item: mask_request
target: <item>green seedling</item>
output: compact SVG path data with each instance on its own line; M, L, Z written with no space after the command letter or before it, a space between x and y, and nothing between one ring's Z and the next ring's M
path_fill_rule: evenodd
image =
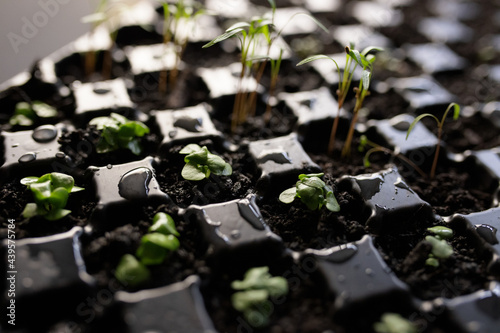
M396 313L384 313L381 317L380 322L375 323L373 326L374 331L378 333L417 333L417 329L414 324L400 315Z
M293 202L297 197L311 210L321 209L324 205L329 210L333 212L339 211L340 207L334 195L332 188L326 184L323 180L319 179L325 174L321 173L316 174L301 174L298 176L299 180L294 187L288 189L282 192L279 197L280 201L287 204Z
M436 121L438 127L438 131L437 142L433 161L430 173L430 177L432 180L435 176L440 149L443 128L447 115L452 108L454 109L453 120L457 120L459 116L460 110L460 106L455 103L450 103L445 112L441 120L440 120L434 115L429 113L425 113L418 116L414 120L409 127L407 131L406 140L408 138L415 125L422 119L426 117L430 117Z
M126 254L122 256L122 257L116 269L115 273L115 277L124 285L129 285L135 287L142 284L147 281L150 277L150 273L149 269L132 255L130 254Z
M173 235L178 237L180 235L176 229L174 220L171 216L163 212L159 212L154 216L153 221L153 225L147 230L151 233L160 233L166 235Z
M450 257L453 253L453 248L446 240L453 237L453 230L449 228L441 226L437 226L426 229L435 235L429 235L425 237L425 240L432 244L432 249L431 253L425 263L430 266L437 267L439 266L439 259L446 259Z
M40 118L53 118L57 116L57 110L53 107L43 102L39 101L33 101L32 103L20 102L16 104L14 113L9 120L10 125L15 126L15 125L24 126L31 126Z
M168 254L178 249L180 245L179 241L173 234L165 235L158 232L145 234L141 239L141 244L137 250L136 255L144 265L156 265L160 264L164 261Z
M394 151L369 140L364 134L360 138L360 144L358 147L358 151L362 153L365 151L366 147L372 147L367 150L363 159L364 166L368 168L371 166L370 159L369 161L371 155L376 152L382 152L388 155L394 156L395 157L406 163L415 170L423 177L425 177L425 174L418 166L405 156L399 152L397 153Z
M237 126L245 122L248 116L255 113L256 103L256 90L250 93L244 91L244 82L252 78L252 68L255 62L261 62L256 71L255 81L258 87L266 65L271 58L270 53L271 48L276 39L281 35L284 28L296 15L306 15L312 19L315 23L328 33L328 29L313 17L305 13L295 13L280 30L276 30L274 24L274 20L276 9L276 5L274 0L268 0L272 10L272 14L271 19L260 17L254 18L247 22L244 21L235 23L222 34L203 46L204 49L233 37L239 38L241 53L240 59L241 67L237 92L233 109L231 128L234 133ZM274 90L277 82L277 77L281 63L281 54L279 58L273 60L274 73L275 77L270 89L270 95L274 94ZM262 40L266 42L267 51L265 55L260 55L256 54Z
M194 24L196 17L197 17L205 12L201 7L201 3L194 1L188 1L178 0L175 4L165 1L161 1L164 16L163 23L163 44L173 43L175 55L175 63L170 75L169 82L172 89L176 88L175 87L178 75L180 62L187 46L189 25ZM161 92L167 92L167 70L160 71L159 90Z
M99 27L104 27L108 33L111 43L110 48L104 53L101 74L104 80L111 78L112 66L112 51L116 44L116 39L118 31L122 24L122 18L126 12L131 12L133 8L138 2L137 0L128 1L118 0L100 0L95 12L89 15L85 16L81 19L82 23L91 23L91 28L90 35L92 36ZM85 63L86 73L87 77L95 71L96 63L96 54L100 51L88 51L86 54Z
M91 120L88 124L96 126L97 129L101 131L101 137L97 145L97 153L107 153L122 148L129 149L133 154L138 155L142 152L142 148L140 144L140 138L149 133L150 131L146 125L138 121L132 121L121 115L112 112L109 117L98 117Z
M270 304L269 297L275 298L283 296L288 293L288 283L286 279L282 277L272 277L267 266L249 269L245 274L244 279L234 281L230 284L233 289L238 291L233 294L231 298L232 304L234 308L242 313L249 324L255 327L262 327L268 324L272 309L272 304Z
M198 181L209 177L211 173L217 175L228 176L232 174L232 169L231 165L218 156L209 152L206 146L201 147L196 144L188 144L178 153L187 155L184 159L186 164L183 168L181 172L182 177L187 180Z
M77 192L85 189L74 185L74 181L73 177L62 173L52 172L39 177L24 177L20 182L32 191L35 203L28 203L22 213L25 218L30 218L38 215L43 217L48 220L58 220L72 212L65 209L70 192L71 193Z
M339 116L344 103L350 88L354 73L358 65L363 68L362 79L358 87L354 89L356 93L356 102L353 113L353 117L349 131L341 155L346 156L350 154L351 144L358 113L362 106L365 98L369 93L368 91L370 84L373 68L373 64L376 59L372 52L384 50L382 48L373 46L365 48L362 52L355 50L353 44L345 47L346 57L345 66L342 75L339 64L330 56L320 54L311 56L303 60L296 65L299 66L316 60L325 59L332 60L337 69L339 86L337 90L338 102L338 112L333 123L328 146L328 153L332 154L335 147L336 133L338 128Z
M150 276L150 272L147 266L161 264L171 252L176 251L180 245L178 238L179 234L176 229L174 221L171 216L162 212L158 212L153 218L153 223L149 229L149 233L145 235L141 238L141 243L136 252L136 257L130 254L124 255L116 269L115 276L122 284L127 285L136 286L141 284L148 280Z

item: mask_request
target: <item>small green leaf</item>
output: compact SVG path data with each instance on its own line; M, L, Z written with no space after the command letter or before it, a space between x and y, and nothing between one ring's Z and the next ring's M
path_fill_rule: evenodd
M396 313L384 313L381 317L381 321L374 324L373 329L378 333L417 333L417 328L408 320L404 318L400 315Z
M177 230L176 231L175 223L172 217L166 213L160 212L154 216L153 221L153 225L150 227L148 231L152 233L156 232L159 233L166 235L173 234L171 235L179 236L179 234Z
M45 219L52 221L58 220L62 218L71 213L71 211L70 210L62 209L58 208L60 209L53 209L46 214L44 216Z
M426 235L425 240L432 244L432 254L436 257L440 259L445 259L449 257L453 254L453 249L450 244L447 243L445 239L441 240L433 236L427 236Z
M349 55L352 59L356 61L357 65L358 64L362 67L364 67L363 64L361 56L359 52L360 51L358 51L354 49L350 49L349 51Z
M22 213L23 217L28 218L34 217L34 216L38 215L38 207L36 203L28 203L25 207Z
M200 164L207 164L208 156L208 151L207 147L204 146L199 150L191 153L184 158L185 163Z
M21 184L25 185L29 185L33 183L36 183L39 179L39 177L29 176L31 177L26 177L21 179L20 182Z
M317 60L322 59L327 59L332 61L338 66L336 61L332 58L326 55L320 54L318 55L314 55L307 58L299 62L296 66L300 66L307 63Z
M9 120L9 124L13 126L17 125L22 126L30 126L34 124L34 121L30 118L22 114L14 114Z
M171 235L166 235L159 233L152 233L144 235L141 239L141 244L138 249L136 253L137 257L140 258L142 263L146 265L154 265L161 264L164 260L169 252L177 250L180 245L178 240L175 236Z
M135 136L138 137L142 137L145 135L150 133L150 131L149 127L141 122L134 121L135 129Z
M367 91L369 90L371 76L371 72L367 70L363 70L362 75L363 89Z
M182 154L190 154L198 151L202 149L201 148L199 145L195 144L189 144L187 145L181 149L179 153Z
M115 272L115 276L121 283L125 285L129 285L133 287L142 284L150 278L150 273L147 267L138 261L134 256L130 254L125 254L121 259L117 267Z
M409 135L410 134L414 127L422 118L426 117L430 117L436 120L436 121L439 125L440 122L438 118L432 114L428 113L424 113L416 117L410 125L407 131L406 139L408 139Z
M301 180L300 184L302 184L313 188L322 190L325 186L325 182L320 179L321 178L315 177L308 177Z
M70 176L62 173L54 172L50 174L51 178L52 188L57 188L61 187L67 190L67 192L71 192L72 189L74 185L74 181L73 177Z
M51 188L50 181L48 180L40 183L34 183L30 184L30 189L32 192L34 196L36 202L43 202L45 199L50 197L51 193Z
M432 257L430 257L426 259L425 264L429 266L438 267L439 267L439 262L436 258Z
M208 43L202 46L202 48L207 48L212 46L218 43L230 38L243 31L245 30L241 28L237 28L239 29L236 29L228 31L221 35L217 37Z
M224 168L221 173L220 175L225 176L230 176L232 173L232 168L230 164L229 163L225 163Z
M206 178L206 174L202 169L202 168L192 164L188 163L183 168L181 172L181 176L185 179L194 181L198 181L203 179Z
M306 178L310 178L315 177L319 178L323 176L325 174L323 173L316 173L312 174L301 174L298 176L299 180L302 180Z
M453 237L453 230L449 228L442 226L433 226L435 227L427 228L428 231L437 235L442 239L449 239Z
M207 157L206 163L210 170L216 175L222 175L226 167L226 162L220 157L216 155L212 154L208 154Z
M71 193L77 192L85 190L84 188L77 186L73 186L72 190L71 188Z
M138 140L134 139L127 143L126 149L127 147L132 153L136 155L140 155L140 154L142 150L140 143Z
M60 209L64 208L66 206L68 198L69 195L67 190L62 187L60 187L53 190L50 195L44 202L45 203L49 203L53 208Z
M296 196L297 191L296 187L292 187L294 188L290 188L284 191L280 194L279 199L280 201L286 204L292 203L294 200Z
M239 311L243 312L248 309L253 307L254 305L268 300L269 294L266 290L249 290L247 291L242 291L234 293L231 297L231 301L234 308Z
M31 106L33 110L36 114L38 117L45 118L51 118L57 116L57 110L53 107L47 104L40 101L34 101Z
M326 198L326 208L331 211L333 212L337 212L340 211L340 207L333 193L334 192L328 192Z
M368 46L361 51L361 55L365 56L366 57L369 53L374 52L379 52L384 51L384 48L375 46Z

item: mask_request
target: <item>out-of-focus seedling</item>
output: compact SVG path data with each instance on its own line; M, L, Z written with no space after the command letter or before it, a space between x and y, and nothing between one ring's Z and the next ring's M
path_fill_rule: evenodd
M272 277L267 266L248 269L243 280L236 280L231 283L231 287L238 291L233 294L231 298L232 304L235 309L242 312L249 324L255 327L262 327L268 324L272 306L268 298L280 297L288 294L288 283L286 279L282 277Z
M457 120L459 116L460 110L460 106L455 103L450 103L445 112L441 120L440 120L434 115L429 113L425 113L420 115L414 119L407 131L406 140L408 138L412 130L417 123L422 119L426 117L432 117L436 122L438 127L438 131L437 142L433 161L430 173L430 177L432 180L435 176L440 149L443 128L447 115L452 107L454 111L453 116L453 120Z

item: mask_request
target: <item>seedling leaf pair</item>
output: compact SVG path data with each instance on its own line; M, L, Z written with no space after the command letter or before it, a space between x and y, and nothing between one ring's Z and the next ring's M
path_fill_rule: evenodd
M38 118L52 118L57 116L57 110L53 107L47 104L40 101L33 101L31 104L26 102L20 102L16 104L15 111L11 118L9 120L10 125L15 126L15 125L24 126L30 126L34 124Z
M180 173L184 179L196 181L209 177L211 173L217 175L228 176L232 174L232 168L230 164L225 162L222 158L209 152L206 146L201 147L196 144L189 144L178 153L187 155L184 159L186 164Z
M141 122L137 121L132 121L121 115L113 113L108 117L98 117L91 120L89 124L97 127L97 129L101 131L101 138L97 146L97 153L107 153L122 148L129 149L133 154L138 155L142 152L142 150L139 139L150 132L149 128Z
M21 184L26 185L32 192L35 203L28 203L23 211L22 215L26 218L30 218L38 215L43 217L48 220L57 220L67 215L72 211L65 209L70 192L71 193L80 191L84 189L74 185L74 178L65 174L55 172L53 173L46 174L41 177L26 177L20 180Z
M299 175L299 180L294 187L288 189L282 192L279 197L279 200L287 204L292 202L298 197L310 210L314 210L321 209L324 205L329 210L333 212L339 211L340 207L334 195L332 188L319 178L325 174L319 173L317 174L303 174Z
M442 226L436 226L428 229L427 230L435 235L429 235L425 237L425 240L431 244L432 246L431 254L429 254L429 258L426 260L426 264L430 266L439 267L439 259L446 259L450 257L453 253L453 247L445 240L453 237L453 230L449 228Z
M279 297L288 294L288 283L286 279L282 277L272 277L267 266L251 268L246 272L243 280L236 280L231 283L231 287L239 291L232 295L231 299L233 307L244 314L245 319L254 327L261 327L267 325L271 311L271 306L269 302L269 297Z
M149 233L145 235L141 238L141 243L136 252L136 256L129 254L124 255L120 261L115 272L115 276L119 281L125 285L137 286L148 280L150 276L150 272L148 266L161 264L170 253L177 250L180 245L178 238L179 234L176 229L174 221L171 216L162 212L158 212L153 218L153 223L149 229Z

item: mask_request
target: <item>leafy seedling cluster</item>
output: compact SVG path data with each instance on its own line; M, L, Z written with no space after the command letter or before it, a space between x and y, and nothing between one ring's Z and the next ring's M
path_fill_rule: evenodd
M282 51L276 59L272 58L270 54L272 45L281 34L286 25L279 30L277 30L274 24L274 20L276 9L276 4L274 0L268 0L272 10L272 14L270 19L264 16L253 18L248 22L243 21L235 23L231 26L222 34L203 46L203 48L209 47L233 37L237 37L240 43L241 55L240 57L241 69L239 76L238 90L235 99L233 108L231 128L234 133L237 126L245 122L248 116L255 114L257 89L261 80L265 68L268 61L271 63L271 82L269 92L269 97L273 96L275 91L282 59ZM329 32L326 27L313 17L305 13L298 13L289 18L287 24L297 15L305 15L309 17L322 29L326 32ZM245 83L252 79L254 76L257 86L254 91L250 92L245 91ZM267 50L265 54L256 54L258 53L263 41ZM269 98L265 118L269 121L270 113Z
M417 333L418 331L414 324L400 315L401 314L387 312L389 313L384 313L381 317L380 322L375 323L373 326L374 331L378 333Z
M437 226L426 229L435 235L428 235L424 239L432 245L432 249L427 260L426 261L426 265L437 267L439 266L439 259L446 259L450 257L453 253L453 248L446 240L453 237L453 230L449 228L442 226Z
M231 300L233 307L237 310L243 313L244 317L251 326L255 327L262 327L267 325L272 311L272 305L268 298L275 298L283 296L288 293L288 283L286 279L282 277L272 277L267 266L250 268L245 274L243 280L236 280L231 283L231 287L237 291L232 295Z
M23 217L28 218L36 216L41 216L50 221L60 219L69 214L70 210L65 209L69 194L83 190L83 188L74 185L74 181L73 177L62 173L52 172L39 177L26 177L20 180L21 184L26 185L32 192L35 203L28 203L22 213Z
M135 257L131 254L125 254L121 259L115 271L115 276L119 281L125 285L129 285L133 287L141 284L148 280L150 276L150 272L147 266L156 265L163 263L169 254L177 250L180 245L178 238L179 234L175 227L175 222L171 216L162 212L158 212L153 219L153 223L149 229L149 233L143 236L139 247L136 252Z
M430 173L430 177L432 180L435 176L440 149L443 129L444 123L446 119L447 115L452 107L454 111L453 116L453 120L457 120L459 116L460 110L460 106L455 103L450 103L445 112L441 120L434 115L429 113L425 113L418 116L414 120L410 125L407 131L406 140L408 138L415 125L422 119L426 117L430 117L436 121L438 127L438 131L437 142L433 161Z
M326 55L314 55L307 58L298 63L297 66L321 59L328 59L334 62L338 73L339 86L337 90L338 102L338 112L333 124L328 145L328 153L330 154L334 152L336 134L338 126L340 112L349 91L355 70L358 65L363 68L362 75L359 86L354 88L356 102L353 111L353 116L347 136L342 151L342 156L345 157L349 156L351 151L351 145L358 116L359 111L362 107L365 99L369 94L369 90L373 69L373 65L376 58L373 52L382 51L383 49L379 47L371 46L366 48L360 52L354 49L354 45L345 46L346 60L344 70L342 75L339 64L331 57Z
M170 74L169 83L172 89L175 88L179 69L179 65L187 45L188 39L188 30L193 27L196 17L206 12L202 8L202 4L196 1L189 1L179 0L173 3L166 1L161 1L164 16L163 23L163 42L165 45L172 43L175 55L175 64ZM160 74L159 91L163 93L167 91L167 71L163 70Z
M183 161L186 163L181 172L182 177L187 180L198 181L209 177L211 173L218 175L228 176L232 174L232 169L231 165L223 160L220 156L210 153L206 146L201 147L196 144L188 144L178 153L186 155Z
M319 179L325 174L321 173L315 174L299 174L299 179L294 187L288 189L282 192L279 197L280 201L287 204L293 202L297 197L311 210L321 209L324 205L329 210L333 212L339 211L340 207L334 195L332 188L326 184L323 180Z
M10 125L15 126L17 125L22 126L31 126L35 123L41 118L53 118L57 116L57 110L53 107L43 102L39 101L34 101L30 103L24 102L20 102L16 104L14 113L9 120Z
M101 131L101 137L96 148L98 153L107 153L121 148L128 149L135 155L140 155L142 151L142 148L140 144L140 138L149 133L150 131L148 127L142 122L130 120L123 116L112 112L109 117L98 117L91 120L89 124L94 126Z

